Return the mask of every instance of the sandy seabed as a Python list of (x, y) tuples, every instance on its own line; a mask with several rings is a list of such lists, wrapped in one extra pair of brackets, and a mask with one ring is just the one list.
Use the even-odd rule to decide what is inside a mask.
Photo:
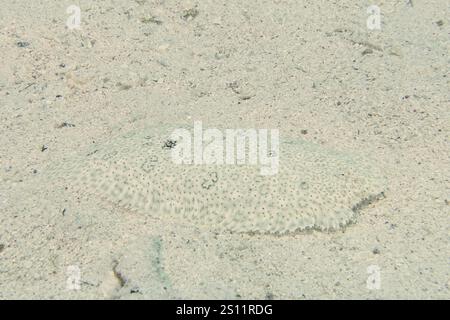
[[(0, 5), (0, 45), (2, 61), (0, 72), (0, 299), (208, 299), (450, 299), (450, 185), (449, 6), (448, 1), (327, 1), (323, 0), (175, 1), (168, 0), (38, 1), (15, 0)], [(386, 176), (385, 198), (365, 207), (351, 225), (333, 232), (311, 231), (280, 235), (218, 232), (125, 209), (92, 196), (87, 199), (66, 191), (56, 181), (45, 178), (49, 166), (60, 164), (112, 136), (146, 127), (177, 123), (189, 125), (198, 120), (210, 128), (276, 128), (285, 136), (372, 159)], [(368, 7), (375, 4), (381, 9), (381, 29), (368, 29)], [(80, 28), (68, 28), (73, 25), (71, 4), (80, 8)]]

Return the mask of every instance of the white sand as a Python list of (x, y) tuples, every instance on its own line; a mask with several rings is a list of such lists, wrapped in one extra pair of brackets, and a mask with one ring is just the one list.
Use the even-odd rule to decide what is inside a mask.
[[(0, 45), (2, 61), (0, 80), (0, 298), (132, 298), (273, 298), (277, 299), (358, 298), (428, 298), (450, 299), (450, 244), (449, 49), (449, 5), (445, 0), (430, 3), (399, 1), (358, 2), (347, 0), (332, 4), (326, 0), (200, 1), (141, 0), (137, 1), (20, 1), (10, 1), (0, 7)], [(209, 127), (278, 128), (282, 134), (373, 159), (388, 176), (386, 198), (364, 209), (355, 224), (335, 233), (313, 232), (279, 236), (208, 232), (182, 223), (172, 223), (108, 205), (97, 199), (83, 200), (52, 185), (39, 185), (49, 163), (59, 162), (111, 135), (161, 123), (192, 123), (197, 120)], [(379, 4), (382, 14), (381, 30), (367, 30), (367, 6)], [(81, 7), (81, 30), (66, 29), (67, 7), (73, 3)], [(380, 287), (374, 290), (366, 281), (378, 277), (367, 272), (379, 268)], [(198, 9), (198, 16), (183, 20), (184, 9)], [(79, 291), (68, 283), (68, 278), (79, 284)], [(29, 194), (37, 185), (41, 192)]]

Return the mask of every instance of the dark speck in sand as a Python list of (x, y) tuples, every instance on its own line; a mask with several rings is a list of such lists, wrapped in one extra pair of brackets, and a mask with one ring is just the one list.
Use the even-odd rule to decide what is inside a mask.
[(31, 44), (29, 42), (23, 41), (19, 41), (18, 43), (17, 41), (17, 46), (21, 48), (27, 47)]
[(141, 18), (141, 22), (146, 24), (151, 23), (158, 25), (161, 25), (163, 22), (161, 20), (154, 16), (149, 16), (151, 17), (145, 17)]
[(274, 294), (271, 292), (267, 292), (269, 293), (266, 293), (265, 299), (268, 300), (274, 300)]
[(67, 122), (65, 122), (61, 123), (61, 124), (56, 127), (58, 128), (71, 127), (75, 127), (75, 125)]
[(375, 51), (371, 50), (373, 49), (367, 48), (361, 53), (364, 57), (364, 55), (371, 54)]
[(197, 9), (193, 8), (192, 9), (184, 10), (181, 15), (181, 18), (184, 20), (188, 21), (193, 19), (198, 16), (199, 12)]
[(137, 287), (133, 287), (130, 291), (131, 294), (140, 293), (141, 293), (140, 289)]
[(164, 142), (163, 149), (171, 149), (175, 147), (177, 143), (177, 141), (169, 139)]

